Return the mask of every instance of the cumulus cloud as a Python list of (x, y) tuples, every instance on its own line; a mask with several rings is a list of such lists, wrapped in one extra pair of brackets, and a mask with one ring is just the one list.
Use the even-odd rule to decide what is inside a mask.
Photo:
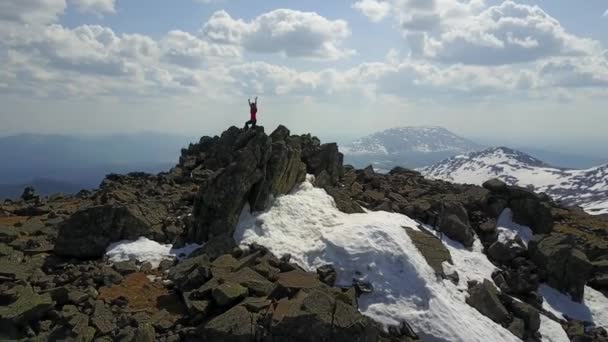
[(217, 11), (202, 28), (201, 35), (207, 40), (221, 44), (228, 44), (241, 47), (248, 51), (265, 54), (272, 53), (280, 53), (290, 57), (302, 57), (316, 59), (335, 60), (351, 55), (353, 51), (342, 47), (342, 43), (351, 33), (346, 21), (340, 20), (331, 20), (312, 12), (304, 12), (286, 9), (279, 9), (261, 15), (249, 22), (239, 19), (234, 19), (225, 11)]
[(376, 0), (360, 0), (353, 3), (352, 7), (360, 12), (374, 22), (378, 22), (384, 19), (389, 13), (391, 9), (391, 5), (388, 1)]
[(394, 19), (395, 17), (414, 56), (447, 64), (494, 65), (503, 65), (538, 61), (547, 58), (561, 56), (580, 56), (597, 55), (601, 50), (599, 42), (569, 33), (558, 21), (536, 5), (521, 4), (508, 0), (491, 5), (485, 0), (390, 0)]
[(170, 32), (160, 41), (160, 45), (163, 55), (164, 61), (174, 64), (189, 68), (198, 68), (203, 66), (209, 59), (214, 57), (229, 58), (235, 58), (240, 57), (240, 51), (233, 46), (227, 45), (210, 44), (187, 32), (175, 30)]
[[(155, 38), (140, 34), (120, 34), (106, 26), (84, 25), (71, 28), (53, 23), (66, 5), (53, 0), (22, 1), (0, 4), (2, 20), (8, 20), (22, 29), (2, 35), (4, 28), (0, 28), (0, 61), (2, 65), (0, 91), (20, 91), (24, 93), (51, 94), (133, 94), (137, 95), (193, 93), (290, 95), (320, 97), (338, 94), (377, 96), (387, 95), (416, 99), (464, 95), (481, 96), (553, 89), (578, 89), (606, 87), (608, 78), (608, 52), (597, 53), (597, 43), (568, 34), (559, 23), (539, 8), (506, 1), (496, 6), (482, 6), (482, 0), (464, 2), (452, 0), (390, 0), (390, 15), (396, 15), (414, 53), (402, 58), (395, 50), (389, 53), (385, 61), (366, 63), (345, 69), (328, 68), (308, 70), (262, 62), (243, 62), (243, 52), (250, 52), (329, 60), (345, 57), (352, 53), (342, 45), (351, 34), (347, 23), (340, 20), (330, 20), (314, 13), (285, 10), (268, 12), (248, 21), (234, 18), (224, 11), (215, 12), (198, 33), (174, 30)], [(15, 10), (20, 3), (24, 12)]]
[(608, 87), (608, 60), (601, 57), (587, 57), (583, 58), (567, 58), (550, 60), (541, 64), (539, 71), (539, 76), (545, 86), (550, 87), (577, 88)]
[(4, 0), (0, 2), (0, 21), (18, 22), (24, 24), (42, 24), (54, 22), (64, 11), (66, 7), (66, 0)]
[(90, 13), (100, 15), (106, 13), (116, 13), (115, 6), (115, 0), (70, 0), (70, 2), (76, 6), (81, 12)]
[(509, 1), (505, 1), (499, 5), (489, 7), (476, 16), (469, 18), (469, 20), (442, 32), (438, 36), (426, 35), (421, 39), (422, 43), (414, 46), (415, 52), (427, 57), (447, 63), (486, 64), (505, 64), (527, 62), (533, 61), (552, 56), (567, 56), (586, 55), (596, 53), (601, 45), (590, 39), (581, 38), (568, 33), (557, 20), (550, 16), (539, 7), (519, 4)]

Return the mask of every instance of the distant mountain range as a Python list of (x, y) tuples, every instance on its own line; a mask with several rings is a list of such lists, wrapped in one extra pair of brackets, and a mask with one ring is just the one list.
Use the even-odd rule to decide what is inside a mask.
[(30, 182), (22, 184), (0, 184), (0, 199), (5, 198), (14, 199), (19, 198), (26, 186), (32, 186), (36, 189), (37, 193), (44, 196), (48, 196), (59, 193), (70, 194), (76, 193), (84, 188), (77, 185), (71, 184), (66, 182), (62, 182), (51, 179), (35, 179)]
[(580, 206), (591, 214), (608, 214), (608, 164), (592, 168), (581, 170), (568, 169), (553, 167), (538, 159), (519, 151), (504, 147), (498, 147), (470, 153), (449, 158), (434, 165), (420, 169), (426, 177), (454, 182), (480, 185), (491, 178), (498, 178), (511, 185), (533, 188), (537, 192), (543, 192), (566, 205), (575, 205)]
[(2, 156), (0, 171), (0, 199), (18, 196), (25, 185), (34, 185), (39, 192), (44, 195), (56, 192), (72, 193), (81, 189), (97, 187), (107, 173), (125, 173), (136, 171), (155, 173), (167, 170), (178, 162), (174, 156), (179, 155), (180, 148), (187, 146), (189, 142), (197, 140), (191, 137), (177, 136), (149, 133), (141, 134), (103, 136), (98, 137), (26, 134), (0, 138), (0, 156)]
[(413, 168), (430, 165), (449, 157), (460, 154), (481, 150), (483, 146), (457, 135), (442, 127), (431, 126), (427, 127), (405, 127), (388, 129), (357, 140), (340, 148), (341, 152), (345, 155), (345, 162), (360, 168), (371, 164), (377, 169), (388, 170), (396, 166)]

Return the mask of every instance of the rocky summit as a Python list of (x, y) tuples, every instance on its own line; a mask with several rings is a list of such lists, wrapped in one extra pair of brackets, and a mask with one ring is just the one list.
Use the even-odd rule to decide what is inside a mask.
[[(310, 175), (314, 176), (314, 186), (330, 195), (336, 208), (348, 215), (378, 211), (402, 214), (416, 221), (422, 230), (403, 228), (439, 281), (462, 285), (464, 273), (453, 270), (460, 260), (444, 243), (447, 237), (465, 251), (482, 251), (496, 268), (490, 277), (480, 282), (470, 280), (461, 290), (467, 304), (502, 329), (521, 341), (547, 341), (541, 322), (550, 321), (571, 341), (608, 341), (606, 329), (582, 317), (558, 316), (546, 306), (543, 289), (548, 286), (576, 302), (584, 302), (586, 288), (608, 295), (608, 221), (602, 216), (590, 216), (580, 209), (562, 207), (548, 196), (492, 179), (480, 186), (425, 179), (419, 172), (397, 167), (385, 175), (376, 173), (372, 167), (357, 169), (343, 164), (343, 157), (336, 144), (323, 144), (312, 135), (292, 135), (286, 127), (280, 126), (268, 135), (261, 126), (247, 130), (232, 127), (216, 137), (206, 137), (182, 150), (177, 166), (157, 175), (138, 173), (107, 176), (97, 190), (70, 195), (38, 196), (33, 188), (25, 189), (20, 200), (0, 203), (0, 341), (414, 341), (430, 335), (426, 325), (407, 322), (378, 322), (360, 310), (383, 284), (357, 280), (345, 285), (341, 265), (318, 265), (316, 270), (307, 269), (287, 255), (274, 255), (269, 247), (256, 244), (238, 246), (233, 237), (243, 213), (264, 212), (280, 197), (290, 193)], [(188, 255), (171, 255), (156, 264), (134, 260), (111, 261), (105, 256), (108, 249), (124, 240), (136, 240), (142, 237), (177, 248), (196, 243), (202, 246)], [(500, 223), (505, 212), (511, 213), (513, 223), (530, 229), (530, 239), (506, 239)]]

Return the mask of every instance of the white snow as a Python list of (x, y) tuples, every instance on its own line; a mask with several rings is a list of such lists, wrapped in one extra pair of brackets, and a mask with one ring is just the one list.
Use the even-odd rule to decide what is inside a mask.
[[(291, 254), (292, 260), (311, 272), (323, 264), (333, 264), (338, 274), (337, 284), (347, 286), (352, 284), (353, 278), (371, 282), (375, 291), (360, 298), (359, 308), (362, 313), (386, 325), (393, 325), (405, 320), (416, 328), (424, 341), (520, 341), (515, 336), (465, 303), (466, 291), (446, 280), (439, 279), (409, 238), (402, 226), (419, 229), (418, 223), (405, 215), (383, 212), (370, 212), (362, 214), (345, 214), (337, 210), (332, 198), (326, 194), (324, 190), (313, 187), (309, 180), (296, 188), (292, 194), (278, 197), (267, 212), (250, 214), (248, 208), (244, 209), (234, 239), (243, 246), (256, 242), (265, 246), (276, 255)], [(491, 274), (489, 263), (478, 250), (467, 251), (456, 243), (445, 240), (450, 249), (463, 283), (468, 279), (482, 279)]]
[(466, 249), (462, 244), (443, 235), (441, 238), (444, 244), (448, 249), (452, 257), (453, 265), (446, 267), (455, 269), (458, 273), (460, 278), (459, 284), (459, 288), (466, 290), (467, 288), (467, 281), (472, 280), (483, 282), (484, 279), (492, 280), (491, 274), (497, 269), (482, 252), (482, 246), (480, 241), (477, 237), (471, 250)]
[(170, 260), (176, 258), (180, 259), (187, 256), (202, 246), (195, 244), (186, 245), (182, 248), (174, 249), (172, 245), (168, 244), (162, 244), (144, 237), (140, 237), (137, 241), (132, 241), (124, 240), (110, 245), (106, 250), (106, 254), (111, 262), (118, 262), (131, 260), (135, 260), (141, 262), (150, 262), (154, 269), (158, 267), (161, 261), (166, 260)]
[(597, 326), (601, 326), (608, 329), (608, 299), (600, 292), (588, 286), (585, 287), (585, 291), (583, 303), (579, 303), (575, 302), (568, 296), (543, 283), (539, 288), (539, 293), (544, 297), (543, 308), (561, 318), (565, 315), (579, 320), (593, 322)]
[(541, 324), (539, 330), (542, 336), (542, 342), (570, 342), (570, 340), (560, 324), (547, 317), (543, 314), (540, 315), (541, 320)]
[(521, 239), (526, 246), (533, 236), (533, 231), (529, 227), (517, 224), (513, 220), (513, 214), (511, 209), (507, 208), (502, 212), (497, 221), (498, 241), (503, 242), (503, 243), (514, 239), (517, 237), (521, 238)]

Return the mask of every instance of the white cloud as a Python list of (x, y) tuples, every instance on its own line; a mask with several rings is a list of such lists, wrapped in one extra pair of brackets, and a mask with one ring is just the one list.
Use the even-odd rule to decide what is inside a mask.
[(226, 58), (236, 58), (240, 57), (240, 51), (233, 46), (229, 45), (212, 44), (202, 40), (195, 36), (187, 32), (176, 30), (168, 32), (160, 42), (164, 61), (174, 64), (189, 68), (196, 68), (201, 67), (211, 58), (217, 57)]
[(236, 45), (252, 52), (268, 54), (269, 53), (280, 53), (290, 57), (302, 57), (315, 59), (336, 60), (350, 55), (355, 52), (342, 47), (342, 43), (351, 33), (347, 23), (342, 20), (330, 20), (312, 12), (303, 12), (286, 9), (279, 9), (261, 15), (249, 22), (239, 19), (234, 19), (224, 11), (217, 11), (202, 28), (201, 35), (206, 39), (218, 43)]
[(539, 76), (543, 83), (548, 87), (577, 88), (588, 88), (593, 87), (608, 88), (608, 60), (602, 57), (587, 57), (583, 58), (568, 58), (549, 60), (541, 65), (539, 71)]
[[(263, 14), (250, 21), (235, 19), (223, 11), (217, 11), (197, 34), (176, 30), (168, 32), (156, 39), (140, 34), (118, 34), (108, 27), (87, 25), (70, 28), (50, 23), (33, 27), (20, 24), (21, 29), (0, 37), (0, 57), (2, 64), (0, 91), (19, 91), (39, 94), (138, 95), (194, 93), (212, 93), (226, 96), (237, 94), (262, 94), (306, 96), (321, 98), (341, 94), (356, 97), (362, 95), (373, 97), (387, 95), (410, 99), (428, 99), (440, 96), (485, 96), (517, 94), (527, 91), (541, 92), (552, 89), (577, 89), (606, 87), (608, 78), (608, 51), (598, 55), (596, 42), (569, 35), (556, 20), (534, 6), (517, 5), (510, 1), (481, 10), (480, 1), (470, 1), (465, 5), (442, 6), (452, 0), (396, 0), (391, 4), (401, 11), (407, 7), (414, 13), (437, 13), (438, 23), (408, 20), (400, 16), (402, 27), (409, 26), (407, 37), (418, 54), (403, 58), (395, 50), (389, 53), (385, 61), (364, 64), (340, 70), (330, 68), (306, 70), (263, 62), (243, 62), (243, 52), (276, 53), (292, 56), (330, 60), (346, 56), (351, 52), (343, 47), (344, 40), (351, 35), (347, 23), (339, 20), (329, 20), (316, 14), (289, 10), (278, 10)], [(48, 13), (61, 13), (62, 7), (48, 3), (45, 12), (32, 7), (28, 10), (47, 14), (24, 17), (36, 19), (38, 23), (56, 20)], [(13, 11), (10, 17), (13, 23), (24, 20)], [(428, 24), (431, 30), (420, 30)], [(9, 19), (8, 11), (2, 14)]]
[(378, 22), (384, 19), (389, 13), (391, 9), (391, 5), (388, 1), (378, 0), (359, 0), (352, 5), (352, 7), (360, 12), (374, 22)]
[(570, 34), (558, 21), (536, 5), (519, 4), (511, 0), (505, 0), (491, 6), (486, 0), (389, 0), (393, 9), (392, 13), (401, 28), (414, 56), (447, 64), (501, 65), (532, 62), (556, 56), (582, 56), (597, 55), (601, 50), (600, 42)]
[(66, 7), (66, 0), (2, 0), (0, 3), (0, 26), (2, 21), (15, 22), (26, 24), (42, 24), (54, 22), (64, 11)]
[(423, 44), (417, 46), (417, 52), (428, 58), (434, 59), (447, 63), (461, 63), (486, 65), (519, 63), (533, 61), (552, 56), (570, 56), (594, 54), (599, 50), (599, 43), (567, 33), (560, 23), (537, 6), (533, 6), (517, 4), (511, 1), (506, 1), (498, 5), (487, 8), (478, 15), (471, 17), (465, 22), (461, 22), (447, 30), (443, 30), (438, 36), (424, 35)]
[(603, 17), (608, 17), (608, 10), (606, 10), (603, 15)]
[(87, 13), (91, 13), (95, 14), (100, 15), (104, 13), (116, 13), (115, 6), (115, 0), (70, 0), (70, 2), (76, 6), (81, 12)]

